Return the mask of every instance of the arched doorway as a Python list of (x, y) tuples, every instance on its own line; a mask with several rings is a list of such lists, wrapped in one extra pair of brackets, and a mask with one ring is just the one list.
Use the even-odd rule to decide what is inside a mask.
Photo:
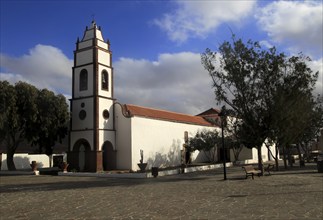
[(116, 153), (111, 142), (107, 141), (103, 143), (102, 150), (102, 155), (103, 169), (106, 170), (112, 170), (116, 169)]
[(77, 166), (77, 170), (81, 172), (84, 171), (88, 171), (90, 162), (89, 160), (91, 147), (87, 140), (83, 139), (79, 139), (74, 145), (73, 150), (77, 155), (75, 159), (76, 159)]

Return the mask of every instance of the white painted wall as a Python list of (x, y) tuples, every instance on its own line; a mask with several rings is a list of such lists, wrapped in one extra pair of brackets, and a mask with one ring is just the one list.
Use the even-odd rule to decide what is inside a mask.
[[(99, 129), (113, 129), (113, 100), (109, 99), (99, 98)], [(110, 116), (108, 120), (104, 119), (103, 114), (103, 112), (104, 110), (108, 110)]]
[(86, 40), (86, 41), (79, 42), (78, 47), (79, 49), (88, 48), (86, 47), (91, 47), (93, 45), (93, 41), (91, 38), (90, 40)]
[[(34, 154), (20, 153), (16, 153), (14, 156), (14, 162), (17, 170), (18, 169), (30, 169), (31, 171), (31, 167), (30, 165), (32, 161), (36, 161), (38, 165), (38, 168), (46, 168), (50, 167), (50, 160), (52, 160), (52, 157), (51, 158), (49, 157), (45, 154)], [(7, 154), (2, 154), (1, 168), (0, 170), (8, 170), (7, 163)], [(66, 155), (64, 154), (63, 156), (65, 157), (64, 160), (66, 160)], [(53, 161), (51, 161), (51, 164), (53, 164)], [(57, 155), (55, 154), (51, 156), (53, 156)]]
[[(109, 68), (105, 66), (99, 64), (98, 73), (99, 85), (99, 89), (98, 87), (99, 94), (100, 96), (111, 97), (112, 95), (112, 86), (113, 88), (112, 81), (112, 72), (111, 68)], [(102, 71), (105, 70), (108, 72), (109, 88), (108, 92), (107, 90), (102, 90), (101, 79), (102, 81)]]
[(118, 169), (131, 169), (132, 164), (131, 151), (131, 118), (127, 118), (123, 116), (122, 112), (122, 108), (120, 104), (116, 103), (114, 106), (115, 115), (116, 137), (116, 146), (114, 146), (117, 151), (117, 164), (116, 164)]
[(137, 164), (140, 160), (140, 150), (144, 150), (144, 162), (148, 162), (148, 168), (153, 166), (164, 167), (180, 165), (181, 163), (181, 150), (183, 149), (184, 139), (184, 132), (187, 131), (190, 137), (194, 136), (197, 131), (205, 129), (214, 129), (214, 127), (209, 127), (190, 124), (180, 123), (173, 122), (135, 116), (131, 118), (131, 129), (132, 159), (131, 170), (139, 170)]
[(102, 150), (102, 147), (105, 141), (110, 141), (115, 149), (115, 131), (108, 131), (100, 130), (99, 133), (99, 150)]
[(98, 46), (107, 50), (108, 50), (108, 44), (106, 42), (99, 40), (97, 40), (97, 44)]
[(109, 66), (111, 65), (110, 60), (110, 54), (108, 52), (100, 50), (98, 50), (98, 62), (101, 64), (105, 64), (103, 65)]
[(92, 50), (87, 50), (79, 52), (77, 52), (76, 57), (77, 57), (76, 62), (76, 64), (77, 66), (91, 63), (93, 62), (93, 50), (91, 49)]
[(102, 34), (102, 32), (100, 30), (96, 29), (96, 38), (102, 41), (104, 41)]
[[(79, 67), (74, 69), (74, 72), (75, 76), (73, 80), (75, 80), (74, 85), (74, 98), (89, 96), (93, 94), (93, 64), (90, 64), (90, 65)], [(86, 69), (88, 73), (88, 89), (86, 90), (80, 91), (79, 84), (80, 77), (80, 73), (82, 69)]]
[[(73, 110), (72, 115), (73, 120), (72, 121), (72, 126), (73, 130), (88, 129), (93, 129), (93, 98), (86, 98), (88, 99), (83, 99), (75, 100), (70, 104), (74, 105), (72, 106)], [(85, 110), (86, 112), (86, 116), (84, 120), (81, 120), (79, 117), (79, 113), (81, 110)], [(84, 107), (81, 107), (81, 104), (84, 103)]]
[(84, 131), (80, 131), (72, 132), (70, 133), (71, 137), (71, 150), (73, 150), (74, 144), (81, 138), (85, 139), (86, 140), (87, 140), (91, 147), (91, 150), (93, 150), (93, 144), (94, 146), (93, 139), (93, 130), (86, 130)]
[[(238, 163), (243, 164), (258, 163), (258, 152), (256, 148), (248, 149), (250, 148), (243, 148), (241, 152), (240, 153)], [(268, 150), (265, 144), (263, 144), (261, 149), (262, 153), (262, 158), (263, 162), (265, 162), (270, 160), (274, 160), (271, 156), (270, 154), (268, 158)], [(273, 145), (274, 146), (270, 146), (271, 153), (272, 152), (275, 156), (275, 146)], [(231, 161), (234, 161), (234, 156), (232, 151), (231, 149), (230, 157)]]

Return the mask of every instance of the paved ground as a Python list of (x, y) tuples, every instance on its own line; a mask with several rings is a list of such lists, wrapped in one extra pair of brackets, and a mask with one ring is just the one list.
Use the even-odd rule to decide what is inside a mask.
[(126, 219), (272, 219), (323, 219), (323, 173), (318, 173), (315, 166), (308, 166), (304, 169), (298, 169), (276, 172), (269, 176), (244, 179), (244, 173), (240, 167), (227, 168), (228, 181), (223, 181), (222, 169), (150, 179), (114, 179), (91, 177), (34, 176), (0, 176), (0, 219)]

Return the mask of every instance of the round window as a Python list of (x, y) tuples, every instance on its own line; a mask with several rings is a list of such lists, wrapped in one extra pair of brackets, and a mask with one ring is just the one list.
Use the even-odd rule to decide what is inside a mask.
[(85, 110), (81, 110), (79, 113), (79, 117), (82, 121), (83, 120), (86, 118), (86, 111)]
[(86, 103), (81, 103), (81, 107), (84, 108), (85, 104)]
[(105, 109), (103, 112), (103, 117), (104, 119), (108, 119), (109, 117), (109, 111)]

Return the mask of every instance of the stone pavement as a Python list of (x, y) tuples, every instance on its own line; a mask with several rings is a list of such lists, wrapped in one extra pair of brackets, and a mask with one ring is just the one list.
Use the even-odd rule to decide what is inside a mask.
[(223, 181), (222, 169), (148, 179), (126, 179), (87, 177), (39, 176), (0, 176), (0, 219), (33, 219), (115, 219), (259, 219), (323, 219), (323, 173), (318, 173), (314, 164), (301, 169), (297, 168), (286, 171), (273, 172), (272, 176), (267, 176), (244, 179), (245, 175), (241, 167), (227, 168), (228, 181)]

